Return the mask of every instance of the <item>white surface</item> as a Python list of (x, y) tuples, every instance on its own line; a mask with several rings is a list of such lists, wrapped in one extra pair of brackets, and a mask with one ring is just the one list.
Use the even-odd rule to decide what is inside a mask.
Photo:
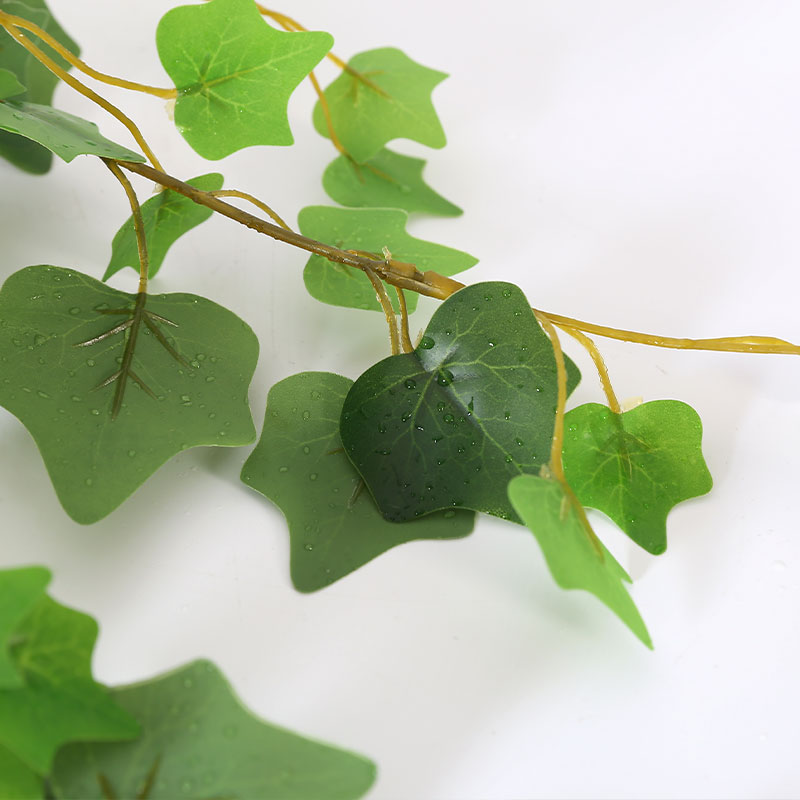
[[(53, 594), (101, 620), (95, 672), (109, 684), (137, 680), (202, 655), (216, 660), (249, 705), (274, 723), (368, 754), (381, 770), (369, 800), (616, 797), (637, 798), (798, 797), (800, 545), (796, 515), (799, 360), (791, 357), (684, 353), (600, 341), (620, 397), (674, 397), (692, 403), (705, 422), (704, 452), (717, 485), (710, 496), (683, 505), (669, 517), (669, 552), (657, 559), (643, 554), (596, 515), (597, 530), (636, 578), (633, 593), (656, 642), (651, 654), (602, 606), (586, 594), (556, 589), (532, 537), (523, 530), (484, 518), (463, 542), (405, 544), (319, 594), (301, 596), (289, 585), (287, 532), (279, 511), (237, 481), (249, 449), (190, 451), (172, 460), (117, 512), (91, 528), (74, 525), (60, 509), (30, 436), (7, 412), (0, 415), (1, 562), (46, 564), (54, 570)], [(398, 45), (419, 61), (453, 74), (433, 95), (451, 143), (440, 152), (403, 142), (397, 149), (429, 157), (428, 182), (466, 210), (459, 220), (415, 219), (412, 233), (473, 252), (483, 260), (465, 279), (512, 279), (542, 308), (602, 323), (677, 336), (771, 334), (798, 341), (800, 135), (798, 5), (792, 2), (583, 0), (481, 4), (298, 0), (282, 8), (310, 27), (332, 31), (343, 57), (374, 46)], [(326, 368), (354, 377), (387, 352), (381, 316), (323, 306), (306, 296), (301, 279), (303, 255), (216, 218), (176, 244), (153, 289), (207, 294), (252, 324), (263, 347), (250, 398), (259, 430), (268, 387), (293, 372)], [(127, 214), (124, 196), (102, 166), (85, 157), (34, 180), (1, 165), (2, 277), (28, 264), (53, 263), (102, 276), (114, 231)], [(261, 196), (289, 220), (304, 205), (326, 202), (319, 179), (334, 151), (309, 125), (313, 94), (306, 83), (291, 100), (294, 148), (251, 148), (212, 165), (195, 156), (169, 123), (159, 100), (114, 90), (103, 91), (132, 114), (169, 170), (182, 178), (219, 168), (229, 185)], [(52, 7), (97, 69), (166, 86), (152, 31), (168, 3), (151, 0), (51, 0)], [(124, 130), (62, 86), (56, 104), (100, 122), (106, 135), (128, 144)], [(574, 401), (601, 399), (591, 364), (568, 343), (585, 376)], [(424, 301), (412, 324), (423, 327), (435, 304)], [(133, 290), (133, 273), (116, 275), (114, 286)], [(319, 70), (326, 84), (337, 72), (328, 64)]]

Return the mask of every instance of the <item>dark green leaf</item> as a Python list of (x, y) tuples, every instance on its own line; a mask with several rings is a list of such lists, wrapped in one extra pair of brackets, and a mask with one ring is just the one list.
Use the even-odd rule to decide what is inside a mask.
[(324, 189), (333, 200), (345, 206), (354, 207), (395, 208), (444, 216), (459, 216), (463, 210), (451, 203), (428, 186), (421, 175), (426, 161), (396, 153), (384, 148), (375, 156), (359, 167), (344, 156), (337, 157), (327, 168), (323, 176)]
[(242, 480), (277, 504), (287, 517), (291, 540), (291, 572), (294, 585), (300, 591), (314, 591), (330, 584), (394, 546), (418, 539), (446, 539), (463, 537), (472, 530), (474, 514), (461, 510), (448, 510), (436, 515), (403, 524), (390, 523), (383, 519), (357, 473), (344, 453), (339, 435), (339, 420), (344, 399), (353, 381), (331, 373), (302, 373), (285, 379), (270, 389), (261, 440), (242, 469)]
[[(553, 349), (520, 289), (508, 283), (492, 282), (468, 286), (448, 298), (435, 312), (415, 352), (389, 357), (370, 368), (356, 382), (346, 397), (341, 420), (341, 435), (346, 451), (369, 487), (383, 515), (392, 522), (406, 520), (441, 509), (460, 506), (508, 518), (516, 518), (507, 496), (507, 481), (521, 473), (536, 473), (549, 459), (557, 396), (557, 376)], [(570, 364), (571, 384), (577, 383), (577, 370)]]
[(24, 683), (10, 652), (14, 641), (13, 633), (22, 620), (44, 593), (50, 578), (49, 571), (41, 567), (29, 567), (0, 571), (0, 689), (19, 688)]
[[(477, 259), (467, 253), (410, 236), (405, 230), (409, 215), (400, 209), (348, 209), (324, 206), (311, 206), (302, 209), (298, 217), (299, 228), (304, 235), (343, 248), (375, 253), (378, 258), (383, 258), (382, 248), (387, 247), (394, 259), (415, 264), (420, 271), (434, 269), (440, 274), (451, 276), (477, 264)], [(371, 283), (362, 271), (328, 261), (321, 256), (311, 255), (304, 272), (305, 285), (312, 296), (329, 304), (362, 309), (381, 310)], [(409, 313), (416, 308), (417, 297), (416, 293), (408, 293), (406, 298)], [(398, 304), (391, 289), (390, 296), (396, 309)]]
[(623, 582), (630, 582), (630, 578), (610, 553), (588, 530), (582, 515), (557, 481), (534, 475), (521, 475), (511, 480), (508, 486), (508, 493), (512, 504), (522, 520), (535, 535), (541, 547), (553, 578), (559, 586), (565, 589), (583, 589), (595, 595), (613, 611), (647, 647), (652, 648), (652, 642), (646, 627), (636, 607), (625, 588)]
[[(12, 39), (4, 30), (0, 28), (0, 67), (12, 71), (26, 90), (18, 100), (45, 105), (51, 104), (54, 89), (59, 79), (24, 48)], [(29, 139), (0, 129), (0, 155), (22, 169), (35, 174), (47, 173), (51, 165), (52, 156), (48, 149)], [(64, 31), (52, 16), (44, 0), (0, 0), (0, 9), (10, 14), (24, 18), (39, 25), (75, 55), (80, 53), (79, 47)], [(54, 53), (50, 56), (67, 71), (71, 67)]]
[(603, 511), (638, 544), (653, 554), (663, 553), (667, 546), (666, 519), (671, 507), (684, 500), (707, 493), (711, 489), (712, 480), (701, 453), (702, 423), (694, 410), (686, 404), (671, 400), (662, 400), (643, 404), (623, 414), (613, 414), (607, 406), (592, 403), (580, 406), (566, 414), (563, 459), (567, 480), (583, 504)]
[(4, 69), (0, 69), (0, 100), (15, 96), (24, 92), (25, 88), (18, 80), (16, 75), (8, 70)]
[(217, 160), (250, 145), (291, 145), (293, 141), (287, 115), (288, 100), (293, 91), (330, 49), (334, 39), (324, 32), (283, 32), (275, 30), (264, 22), (252, 0), (213, 0), (206, 4), (177, 7), (167, 12), (159, 23), (156, 36), (159, 53), (163, 66), (179, 91), (174, 115), (177, 127), (192, 148), (206, 159)]
[(0, 800), (36, 800), (43, 796), (42, 779), (30, 768), (7, 749), (0, 744)]
[(144, 157), (103, 137), (94, 123), (48, 106), (12, 100), (0, 101), (0, 128), (39, 143), (67, 162), (82, 154), (138, 162), (145, 161)]
[(141, 684), (114, 690), (115, 699), (140, 721), (144, 735), (135, 742), (68, 746), (58, 754), (51, 782), (56, 798), (102, 799), (104, 795), (97, 776), (102, 775), (120, 799), (138, 797), (149, 775), (154, 775), (147, 800), (174, 800), (178, 798), (250, 798), (257, 800), (354, 800), (364, 794), (374, 781), (375, 767), (371, 762), (357, 755), (312, 741), (260, 720), (243, 707), (222, 675), (211, 663), (200, 661)]
[[(117, 291), (81, 273), (57, 267), (38, 266), (24, 269), (9, 278), (0, 292), (0, 352), (4, 381), (0, 383), (0, 404), (17, 416), (32, 434), (40, 450), (62, 504), (73, 519), (83, 523), (96, 522), (119, 505), (162, 464), (179, 451), (198, 445), (241, 445), (254, 441), (255, 433), (247, 401), (247, 388), (257, 361), (258, 343), (251, 329), (234, 314), (209, 300), (188, 294), (152, 295), (138, 315), (138, 334), (133, 351), (129, 346), (134, 326), (87, 346), (76, 346), (135, 319), (136, 296)], [(133, 352), (117, 418), (112, 417), (123, 375), (108, 385), (101, 385), (126, 367), (123, 357), (125, 352)]]
[[(212, 211), (171, 190), (164, 189), (141, 206), (149, 257), (149, 274), (151, 278), (157, 274), (170, 247), (182, 235), (211, 217)], [(124, 223), (113, 238), (111, 259), (103, 278), (104, 281), (128, 265), (139, 272), (138, 247), (132, 217)], [(218, 173), (210, 173), (187, 181), (194, 187), (206, 192), (221, 189), (224, 177)]]
[[(325, 92), (335, 132), (344, 147), (357, 162), (363, 163), (376, 156), (385, 144), (396, 138), (408, 138), (434, 148), (442, 148), (447, 141), (431, 100), (431, 92), (447, 75), (420, 65), (396, 48), (379, 48), (358, 54), (350, 60), (349, 66), (365, 78), (366, 82), (346, 70), (328, 86)], [(319, 101), (314, 110), (314, 126), (323, 136), (328, 136), (328, 127)]]

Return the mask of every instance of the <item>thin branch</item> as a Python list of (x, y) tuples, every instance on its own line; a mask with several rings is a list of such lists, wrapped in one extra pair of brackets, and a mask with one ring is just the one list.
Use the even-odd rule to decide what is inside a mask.
[(399, 341), (396, 317), (387, 292), (383, 283), (377, 275), (374, 270), (368, 267), (364, 270), (375, 290), (377, 298), (383, 309), (389, 330), (392, 356), (400, 353), (400, 345)]
[(401, 341), (403, 352), (408, 353), (412, 352), (414, 348), (410, 335), (408, 313), (404, 292), (400, 287), (394, 286), (397, 296), (401, 315), (400, 328)]
[(219, 189), (209, 193), (216, 197), (235, 197), (246, 200), (257, 207), (269, 216), (278, 225), (288, 231), (292, 230), (289, 226), (272, 208), (262, 201), (248, 193), (233, 189)]

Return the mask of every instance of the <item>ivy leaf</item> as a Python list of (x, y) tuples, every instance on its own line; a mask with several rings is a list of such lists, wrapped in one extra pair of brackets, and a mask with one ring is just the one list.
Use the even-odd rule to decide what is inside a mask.
[(0, 101), (0, 129), (25, 137), (42, 145), (67, 162), (82, 154), (114, 159), (138, 162), (145, 162), (144, 157), (103, 137), (94, 123), (48, 106), (12, 100)]
[[(341, 437), (347, 453), (367, 484), (385, 518), (394, 521), (408, 520), (437, 510), (461, 506), (506, 518), (517, 519), (505, 492), (509, 480), (520, 473), (535, 473), (549, 460), (557, 397), (557, 374), (553, 348), (520, 289), (510, 283), (488, 282), (465, 287), (448, 298), (435, 312), (415, 352), (388, 357), (369, 369), (354, 383), (345, 401), (341, 418)], [(571, 386), (577, 383), (578, 371), (569, 361)]]
[(363, 757), (300, 737), (256, 718), (243, 706), (213, 663), (198, 661), (180, 669), (139, 684), (114, 690), (115, 699), (139, 720), (144, 734), (134, 743), (74, 745), (64, 748), (57, 757), (51, 783), (56, 798), (100, 799), (108, 796), (99, 784), (101, 774), (117, 798), (143, 797), (142, 790), (149, 782), (148, 800), (173, 800), (177, 798), (258, 798), (262, 800), (351, 800), (362, 796), (374, 782), (375, 766)]
[(319, 372), (298, 374), (282, 380), (270, 390), (261, 439), (242, 469), (242, 480), (277, 504), (287, 517), (291, 540), (291, 570), (293, 585), (300, 591), (310, 592), (327, 586), (394, 546), (418, 539), (446, 539), (463, 537), (471, 531), (474, 520), (473, 513), (451, 509), (425, 519), (397, 525), (384, 520), (360, 478), (343, 451), (339, 434), (339, 420), (344, 399), (353, 382), (339, 375)]
[[(432, 90), (448, 75), (418, 64), (397, 48), (380, 48), (363, 52), (353, 57), (348, 66), (366, 80), (346, 70), (327, 87), (324, 93), (328, 104), (334, 130), (345, 149), (360, 164), (376, 156), (385, 144), (396, 138), (408, 138), (433, 148), (442, 148), (446, 143), (445, 135), (431, 100)], [(314, 108), (313, 120), (316, 130), (324, 136), (330, 136), (320, 102)]]
[(0, 571), (0, 689), (19, 688), (24, 684), (11, 653), (12, 633), (43, 594), (51, 576), (48, 570), (40, 567), (28, 567), (16, 569)]
[(0, 69), (0, 101), (20, 94), (25, 91), (25, 87), (20, 83), (15, 74), (5, 69)]
[[(26, 87), (24, 94), (16, 99), (50, 106), (55, 86), (60, 80), (0, 27), (0, 67), (9, 70), (17, 76), (19, 83)], [(4, 130), (0, 130), (0, 155), (18, 167), (33, 174), (43, 174), (51, 168), (52, 156), (48, 150), (35, 142)], [(24, 18), (38, 25), (76, 55), (80, 54), (80, 48), (65, 32), (51, 14), (44, 0), (0, 0), (0, 9), (10, 14)], [(60, 56), (51, 52), (51, 57), (67, 71), (71, 68)]]
[[(154, 277), (158, 272), (169, 249), (177, 239), (212, 216), (212, 211), (169, 189), (164, 189), (140, 206), (148, 248), (149, 262), (149, 277)], [(139, 270), (138, 246), (132, 217), (129, 217), (114, 237), (110, 262), (103, 277), (104, 282), (126, 266)], [(196, 188), (207, 192), (221, 189), (224, 177), (218, 173), (211, 173), (191, 179), (189, 183)]]
[[(198, 445), (238, 446), (254, 441), (255, 433), (247, 401), (247, 388), (257, 361), (258, 341), (249, 327), (231, 312), (206, 299), (188, 294), (150, 295), (142, 309), (135, 296), (123, 293), (80, 273), (57, 267), (29, 267), (11, 275), (0, 292), (0, 357), (4, 379), (0, 384), (0, 404), (20, 419), (35, 439), (62, 505), (73, 519), (84, 524), (96, 521), (111, 512), (168, 459), (180, 451)], [(116, 333), (97, 340), (112, 329)]]
[(280, 32), (265, 23), (252, 0), (213, 0), (207, 4), (178, 7), (167, 12), (158, 25), (156, 38), (159, 55), (163, 65), (178, 90), (175, 112), (175, 125), (192, 148), (204, 158), (217, 160), (250, 145), (289, 145), (294, 143), (287, 116), (287, 103), (293, 91), (330, 49), (334, 40), (325, 32)]
[(666, 518), (671, 508), (679, 502), (709, 492), (713, 483), (701, 452), (702, 423), (696, 412), (686, 404), (672, 399), (645, 403), (623, 414), (613, 414), (607, 406), (591, 403), (577, 407), (566, 415), (563, 457), (566, 478), (582, 504), (603, 511), (638, 544), (650, 553), (659, 554), (666, 550)]
[(513, 507), (538, 540), (553, 578), (560, 587), (566, 589), (582, 589), (595, 595), (615, 613), (647, 647), (652, 648), (652, 642), (646, 627), (636, 607), (625, 588), (622, 581), (630, 583), (630, 577), (604, 546), (588, 532), (581, 514), (557, 481), (534, 475), (521, 475), (512, 479), (508, 486), (508, 494)]
[(426, 161), (397, 153), (385, 148), (361, 166), (357, 166), (343, 155), (329, 164), (323, 176), (323, 187), (330, 197), (339, 204), (350, 207), (397, 208), (412, 212), (421, 212), (443, 216), (458, 216), (463, 213), (461, 209), (447, 200), (428, 186), (423, 179), (422, 174)]
[(110, 740), (129, 739), (138, 735), (139, 728), (135, 720), (122, 708), (117, 705), (106, 690), (91, 678), (91, 655), (97, 635), (97, 624), (91, 617), (60, 605), (46, 596), (41, 596), (33, 609), (14, 631), (17, 642), (13, 651), (14, 660), (24, 679), (24, 687), (0, 690), (0, 745), (41, 776), (49, 773), (54, 754), (64, 743), (79, 740)]
[[(371, 252), (383, 259), (382, 248), (387, 247), (394, 259), (415, 264), (419, 270), (436, 269), (440, 274), (451, 276), (477, 264), (477, 259), (467, 253), (410, 236), (405, 230), (409, 215), (400, 209), (347, 209), (325, 206), (311, 206), (301, 209), (298, 218), (299, 229), (305, 235), (343, 248)], [(381, 307), (376, 298), (373, 286), (363, 272), (330, 262), (321, 256), (311, 255), (304, 271), (305, 285), (311, 295), (322, 302), (334, 305), (380, 311)], [(417, 294), (408, 293), (406, 300), (409, 313), (417, 307)], [(394, 307), (398, 310), (396, 298), (389, 291)]]
[(32, 800), (43, 797), (43, 791), (42, 778), (37, 775), (35, 771), (30, 768), (7, 749), (0, 744), (0, 800)]

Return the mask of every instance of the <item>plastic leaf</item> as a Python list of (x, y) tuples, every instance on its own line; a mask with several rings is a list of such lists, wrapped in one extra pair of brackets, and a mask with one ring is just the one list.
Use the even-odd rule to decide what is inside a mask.
[[(442, 148), (446, 143), (446, 138), (431, 99), (432, 90), (448, 76), (444, 73), (422, 66), (397, 48), (379, 48), (358, 54), (350, 60), (349, 67), (367, 80), (346, 70), (326, 88), (325, 93), (335, 131), (343, 146), (357, 162), (363, 163), (374, 157), (386, 143), (397, 138), (408, 138), (434, 148)], [(313, 120), (316, 130), (324, 136), (329, 135), (324, 114), (319, 101), (314, 110)]]
[(653, 648), (646, 626), (622, 582), (630, 582), (630, 578), (606, 548), (588, 531), (578, 511), (558, 482), (533, 475), (521, 475), (511, 480), (508, 486), (508, 493), (512, 504), (522, 520), (534, 534), (541, 547), (551, 574), (558, 585), (565, 589), (582, 589), (595, 595), (615, 613), (647, 647)]
[(421, 212), (443, 216), (459, 216), (463, 211), (429, 187), (422, 176), (426, 161), (397, 153), (385, 148), (361, 166), (357, 166), (344, 156), (337, 157), (327, 168), (323, 176), (323, 188), (334, 201), (348, 207), (398, 208), (411, 212)]
[[(536, 473), (549, 458), (557, 396), (556, 367), (552, 344), (539, 325), (522, 291), (512, 284), (494, 282), (471, 285), (455, 293), (436, 310), (415, 352), (389, 357), (370, 368), (357, 380), (346, 397), (341, 418), (341, 437), (347, 453), (366, 482), (385, 518), (395, 521), (406, 520), (441, 509), (461, 506), (507, 518), (516, 518), (507, 496), (507, 481), (521, 473)], [(571, 385), (577, 383), (577, 370), (570, 364)]]
[(294, 585), (299, 591), (314, 591), (330, 584), (394, 546), (418, 539), (446, 539), (463, 537), (471, 531), (474, 521), (472, 513), (452, 509), (424, 519), (397, 525), (384, 520), (360, 478), (343, 451), (339, 435), (339, 420), (344, 399), (353, 382), (339, 375), (319, 372), (298, 374), (285, 379), (270, 389), (261, 440), (242, 469), (242, 480), (275, 502), (287, 517), (291, 540), (291, 572)]
[[(132, 308), (136, 308), (136, 296), (123, 293), (78, 272), (56, 267), (28, 267), (10, 276), (0, 292), (0, 352), (4, 381), (0, 383), (0, 404), (19, 418), (32, 434), (40, 450), (57, 493), (68, 514), (79, 523), (94, 522), (111, 512), (160, 466), (179, 451), (198, 445), (236, 446), (254, 441), (255, 433), (247, 401), (247, 390), (257, 359), (258, 343), (251, 329), (233, 313), (208, 300), (189, 294), (148, 295), (137, 338), (132, 339)], [(117, 399), (121, 400), (116, 419), (112, 416)]]
[(43, 797), (43, 787), (41, 777), (6, 748), (0, 745), (0, 800), (32, 800)]
[[(378, 258), (383, 258), (382, 248), (386, 247), (395, 259), (415, 264), (419, 270), (435, 269), (441, 274), (451, 276), (477, 264), (477, 259), (464, 252), (410, 236), (405, 229), (409, 215), (400, 209), (347, 209), (325, 206), (311, 206), (300, 210), (297, 223), (303, 235), (344, 248), (374, 253)], [(311, 295), (320, 301), (334, 305), (380, 311), (381, 307), (375, 296), (375, 290), (366, 275), (361, 271), (330, 262), (321, 256), (311, 255), (304, 272), (305, 285)], [(417, 307), (417, 294), (409, 292), (406, 297), (409, 313)], [(397, 302), (392, 289), (388, 292), (396, 308)]]
[(48, 106), (13, 100), (0, 101), (0, 129), (25, 137), (42, 145), (67, 162), (71, 161), (78, 155), (88, 155), (137, 162), (145, 162), (144, 157), (103, 137), (94, 123)]
[(149, 800), (173, 800), (177, 798), (257, 798), (263, 800), (354, 800), (364, 794), (375, 780), (375, 766), (363, 757), (306, 739), (258, 719), (241, 704), (220, 672), (209, 662), (200, 661), (140, 684), (114, 690), (114, 698), (141, 722), (142, 738), (131, 743), (76, 745), (62, 749), (57, 758), (51, 782), (55, 798), (81, 798), (85, 800), (107, 797), (100, 784), (100, 775), (119, 798), (139, 797), (151, 774)]
[[(19, 81), (27, 89), (17, 100), (46, 105), (51, 104), (54, 89), (59, 79), (0, 27), (0, 67), (15, 73)], [(49, 170), (52, 160), (51, 152), (34, 141), (0, 129), (0, 155), (23, 170), (36, 174), (43, 174)], [(40, 26), (77, 56), (81, 53), (79, 47), (65, 32), (51, 14), (44, 0), (0, 0), (0, 10), (26, 19)], [(50, 56), (65, 69), (69, 70), (70, 66), (54, 53)]]
[[(169, 249), (177, 239), (212, 216), (212, 211), (169, 189), (164, 189), (155, 196), (146, 201), (141, 207), (149, 258), (149, 274), (151, 278), (157, 274)], [(137, 242), (132, 217), (129, 217), (114, 237), (110, 262), (103, 277), (104, 281), (126, 266), (139, 270), (139, 259)], [(203, 191), (212, 191), (221, 189), (224, 177), (218, 173), (210, 173), (187, 181), (193, 186)]]
[(280, 32), (265, 23), (252, 0), (214, 0), (206, 4), (183, 6), (168, 11), (159, 23), (156, 36), (158, 51), (163, 65), (178, 90), (174, 120), (180, 132), (195, 151), (207, 159), (217, 160), (250, 145), (289, 145), (293, 143), (287, 115), (287, 105), (292, 92), (329, 50), (334, 40), (329, 34), (321, 32)]
[(712, 479), (701, 453), (702, 424), (696, 412), (686, 404), (672, 399), (645, 403), (622, 414), (613, 414), (607, 406), (591, 403), (575, 408), (566, 415), (563, 457), (567, 480), (583, 504), (603, 511), (638, 544), (653, 554), (663, 553), (667, 546), (666, 519), (671, 507), (684, 500), (707, 493), (711, 489)]
[(0, 100), (19, 95), (25, 91), (25, 87), (20, 83), (15, 74), (5, 69), (0, 69)]

